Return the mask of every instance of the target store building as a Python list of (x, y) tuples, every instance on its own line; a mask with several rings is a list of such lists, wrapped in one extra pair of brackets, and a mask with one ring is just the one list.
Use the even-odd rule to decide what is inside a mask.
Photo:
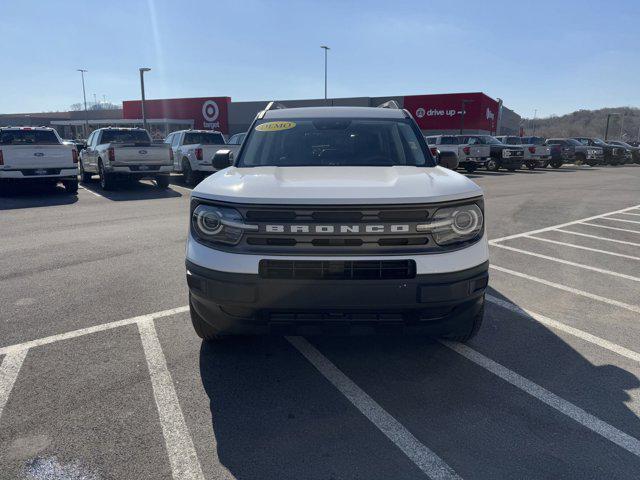
[[(481, 92), (466, 93), (433, 94), (402, 96), (336, 98), (323, 99), (276, 100), (288, 107), (331, 106), (352, 106), (375, 107), (392, 99), (410, 112), (425, 135), (459, 133), (462, 129), (465, 133), (517, 135), (520, 130), (521, 117), (504, 106), (499, 99), (494, 99)], [(154, 139), (163, 139), (171, 132), (184, 129), (212, 129), (228, 135), (246, 131), (258, 112), (266, 107), (269, 100), (242, 102), (232, 102), (230, 97), (222, 96), (210, 97), (155, 99), (145, 100), (145, 114), (149, 131)], [(85, 132), (84, 111), (64, 112), (69, 118), (54, 117), (47, 121), (42, 119), (48, 114), (30, 114), (29, 119), (37, 115), (39, 124), (49, 124), (55, 127), (64, 138), (86, 138), (93, 129), (108, 126), (121, 126), (125, 127), (142, 126), (142, 105), (140, 100), (128, 100), (123, 102), (122, 109), (103, 111), (89, 111), (89, 132)], [(16, 125), (24, 123), (24, 119), (13, 118), (0, 119), (0, 124)]]
[[(395, 100), (402, 107), (409, 111), (425, 134), (456, 133), (462, 130), (467, 133), (508, 134), (517, 133), (520, 123), (520, 116), (503, 106), (501, 101), (492, 98), (481, 92), (465, 93), (413, 95), (409, 96), (364, 97), (294, 100), (276, 100), (288, 107), (322, 106), (326, 105), (341, 106), (361, 106), (374, 107), (389, 100)], [(246, 102), (232, 102), (230, 97), (201, 97), (195, 98), (145, 100), (145, 113), (153, 135), (154, 128), (163, 130), (161, 135), (180, 128), (209, 129), (216, 130), (228, 135), (246, 131), (258, 112), (264, 108), (269, 100)], [(142, 106), (140, 100), (123, 102), (123, 120), (138, 121), (142, 118)]]

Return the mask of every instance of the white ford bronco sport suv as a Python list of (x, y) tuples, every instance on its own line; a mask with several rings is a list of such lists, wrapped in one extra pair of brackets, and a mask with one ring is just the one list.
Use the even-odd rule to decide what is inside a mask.
[(196, 333), (207, 341), (229, 334), (399, 333), (417, 332), (464, 341), (476, 334), (482, 322), (488, 275), (488, 247), (485, 233), (482, 189), (461, 174), (437, 166), (415, 121), (407, 111), (397, 108), (336, 107), (276, 108), (271, 103), (255, 119), (235, 159), (228, 150), (217, 151), (214, 160), (216, 172), (192, 190), (186, 260), (191, 316)]

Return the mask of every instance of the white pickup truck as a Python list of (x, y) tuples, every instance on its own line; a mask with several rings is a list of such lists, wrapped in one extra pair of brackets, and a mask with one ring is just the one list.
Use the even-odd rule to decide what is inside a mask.
[(169, 187), (169, 176), (173, 168), (173, 151), (164, 143), (154, 144), (146, 130), (138, 128), (121, 128), (110, 127), (94, 130), (87, 140), (87, 147), (82, 150), (80, 157), (80, 175), (83, 182), (88, 182), (93, 174), (99, 174), (101, 189), (106, 190), (114, 189), (117, 179), (153, 179), (158, 187), (163, 189)]
[(187, 185), (194, 185), (198, 183), (208, 174), (215, 172), (212, 163), (213, 157), (218, 150), (227, 146), (223, 135), (219, 132), (208, 130), (181, 130), (169, 134), (165, 140), (165, 143), (169, 144), (173, 150), (174, 164), (173, 171), (182, 173), (184, 180)]
[(430, 149), (436, 148), (440, 152), (453, 152), (457, 155), (459, 166), (463, 167), (467, 172), (472, 173), (479, 167), (484, 165), (487, 160), (490, 156), (490, 146), (476, 143), (472, 144), (464, 143), (464, 137), (453, 135), (438, 135), (425, 137)]
[(537, 167), (544, 168), (548, 167), (552, 159), (550, 146), (544, 145), (544, 138), (540, 144), (532, 142), (533, 137), (528, 137), (522, 138), (518, 136), (500, 136), (495, 137), (503, 143), (509, 145), (521, 145), (524, 150), (524, 158), (523, 162), (530, 171)]
[(64, 144), (54, 129), (45, 127), (1, 127), (0, 132), (0, 182), (12, 181), (34, 180), (55, 184), (62, 181), (67, 193), (76, 194), (78, 189), (77, 171), (78, 153), (74, 146)]

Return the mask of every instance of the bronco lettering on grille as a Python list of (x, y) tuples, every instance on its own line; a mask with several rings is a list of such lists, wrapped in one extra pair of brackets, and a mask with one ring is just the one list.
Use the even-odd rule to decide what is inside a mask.
[(395, 224), (385, 225), (381, 224), (347, 225), (316, 225), (294, 224), (290, 225), (274, 224), (269, 224), (264, 227), (266, 233), (280, 233), (293, 234), (300, 233), (329, 234), (337, 234), (382, 233), (409, 233), (411, 229), (409, 224)]

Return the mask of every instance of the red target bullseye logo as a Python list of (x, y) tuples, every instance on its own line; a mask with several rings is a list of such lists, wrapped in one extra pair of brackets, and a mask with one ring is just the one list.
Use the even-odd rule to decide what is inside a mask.
[(212, 100), (209, 100), (203, 103), (202, 110), (202, 114), (206, 122), (215, 122), (219, 115), (219, 108), (216, 102)]

